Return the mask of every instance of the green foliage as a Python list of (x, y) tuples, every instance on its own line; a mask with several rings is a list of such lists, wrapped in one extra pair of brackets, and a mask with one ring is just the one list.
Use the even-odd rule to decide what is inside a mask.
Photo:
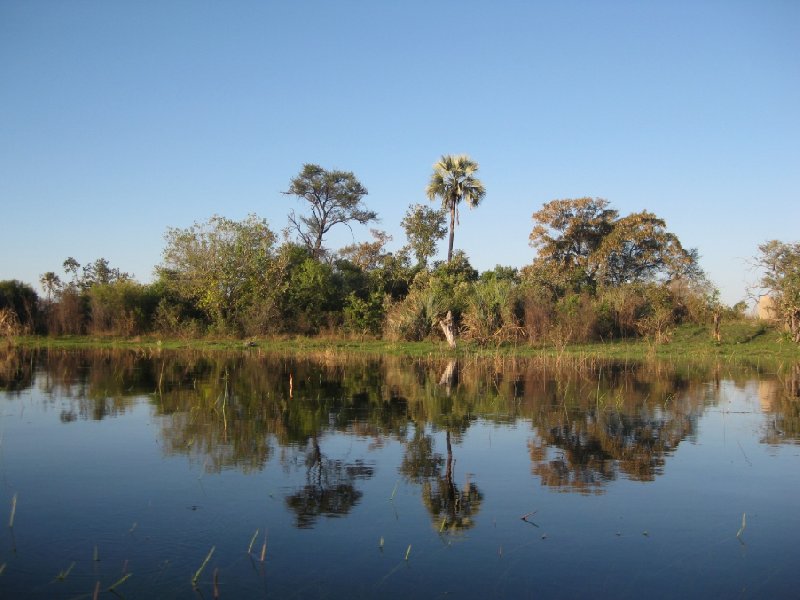
[(401, 222), (406, 234), (409, 248), (416, 259), (418, 265), (426, 266), (428, 261), (436, 252), (437, 243), (447, 234), (445, 209), (435, 210), (420, 204), (410, 206)]
[(91, 319), (90, 327), (93, 333), (109, 333), (119, 335), (137, 335), (149, 331), (152, 326), (155, 313), (161, 299), (155, 286), (145, 285), (126, 279), (121, 279), (113, 282), (93, 285), (88, 291)]
[(386, 331), (392, 339), (421, 340), (431, 335), (439, 322), (450, 311), (457, 325), (468, 305), (473, 285), (477, 279), (478, 274), (462, 251), (457, 251), (450, 262), (437, 262), (432, 272), (420, 271), (415, 277), (408, 294), (404, 299), (393, 304), (387, 313)]
[(485, 344), (491, 342), (499, 343), (519, 339), (524, 331), (520, 326), (522, 312), (520, 291), (511, 278), (483, 277), (472, 286), (462, 320), (465, 330), (465, 337)]
[(322, 263), (308, 255), (302, 262), (292, 264), (286, 272), (285, 278), (284, 292), (280, 300), (283, 318), (284, 328), (305, 333), (315, 333), (335, 322), (342, 307), (343, 298), (338, 294), (340, 288), (336, 284), (336, 279), (332, 266), (326, 263)]
[(334, 170), (328, 171), (315, 164), (304, 164), (300, 174), (291, 180), (289, 190), (284, 194), (296, 196), (309, 204), (310, 216), (297, 216), (293, 210), (289, 216), (289, 225), (298, 235), (302, 243), (311, 253), (314, 258), (320, 258), (324, 255), (323, 240), (332, 227), (341, 224), (348, 225), (352, 222), (366, 224), (377, 219), (377, 213), (368, 210), (362, 202), (363, 197), (368, 194), (367, 190), (358, 180), (352, 172)]
[[(273, 326), (277, 316), (277, 305), (281, 290), (282, 265), (276, 257), (274, 247), (275, 237), (264, 219), (251, 215), (242, 221), (235, 221), (219, 216), (214, 216), (204, 223), (196, 223), (187, 229), (171, 228), (166, 233), (167, 246), (163, 254), (163, 262), (157, 271), (168, 294), (181, 302), (196, 306), (216, 330), (226, 332), (253, 333), (262, 332)], [(251, 331), (254, 309), (261, 313), (255, 326), (258, 331)]]
[(355, 293), (351, 293), (346, 300), (343, 311), (344, 325), (346, 330), (358, 334), (369, 334), (376, 335), (380, 333), (382, 329), (385, 315), (385, 305), (384, 296), (378, 291), (373, 291), (366, 300), (359, 298)]

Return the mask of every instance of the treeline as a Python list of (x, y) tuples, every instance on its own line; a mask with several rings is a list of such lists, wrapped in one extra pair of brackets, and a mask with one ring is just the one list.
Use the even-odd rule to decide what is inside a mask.
[[(539, 252), (531, 264), (521, 269), (500, 266), (479, 274), (463, 251), (452, 249), (459, 204), (477, 206), (485, 193), (475, 174), (478, 165), (465, 156), (445, 157), (435, 165), (428, 189), (428, 198), (442, 200), (439, 211), (423, 205), (410, 206), (402, 222), (407, 242), (398, 252), (386, 249), (392, 237), (373, 228), (371, 240), (335, 250), (325, 248), (325, 236), (334, 225), (369, 224), (378, 217), (362, 203), (367, 191), (352, 173), (305, 165), (286, 193), (297, 197), (306, 209), (302, 214), (290, 213), (288, 232), (281, 237), (255, 214), (237, 222), (218, 215), (184, 229), (169, 229), (154, 283), (142, 284), (101, 258), (82, 266), (72, 257), (63, 262), (64, 274), (49, 272), (41, 275), (42, 298), (29, 285), (12, 280), (0, 283), (0, 309), (6, 333), (143, 335), (185, 336), (226, 335), (249, 337), (282, 334), (378, 335), (393, 340), (420, 340), (451, 335), (485, 344), (509, 342), (555, 344), (645, 336), (659, 342), (668, 340), (675, 325), (688, 322), (718, 325), (723, 318), (743, 314), (744, 304), (725, 308), (698, 266), (697, 251), (685, 249), (663, 220), (648, 211), (622, 216), (604, 200), (591, 198), (553, 200), (534, 213), (530, 244)], [(448, 260), (431, 262), (439, 243), (449, 233)]]

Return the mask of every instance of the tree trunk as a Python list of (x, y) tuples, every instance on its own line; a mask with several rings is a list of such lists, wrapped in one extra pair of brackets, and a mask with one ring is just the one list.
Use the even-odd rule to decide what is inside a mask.
[(456, 335), (452, 313), (451, 311), (448, 311), (444, 319), (440, 320), (439, 324), (447, 340), (449, 347), (453, 349), (456, 348)]
[(456, 206), (453, 202), (450, 207), (450, 227), (449, 236), (448, 253), (447, 262), (450, 263), (452, 258), (454, 241), (454, 232), (455, 224)]

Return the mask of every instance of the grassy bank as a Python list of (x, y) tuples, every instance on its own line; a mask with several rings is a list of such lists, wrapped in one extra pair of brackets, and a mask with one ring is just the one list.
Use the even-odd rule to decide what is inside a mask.
[(707, 328), (699, 326), (683, 326), (674, 331), (669, 342), (658, 344), (646, 339), (636, 339), (561, 345), (550, 343), (531, 344), (527, 343), (484, 346), (464, 341), (453, 351), (442, 341), (404, 342), (392, 342), (384, 340), (325, 337), (278, 337), (243, 341), (235, 338), (170, 339), (155, 336), (130, 338), (87, 336), (47, 337), (25, 336), (15, 338), (8, 343), (27, 348), (77, 349), (82, 348), (124, 348), (150, 350), (173, 350), (188, 349), (208, 351), (220, 350), (263, 351), (292, 354), (319, 353), (340, 353), (376, 356), (387, 355), (417, 357), (512, 357), (587, 358), (623, 360), (661, 359), (675, 361), (719, 359), (751, 362), (768, 361), (791, 362), (800, 361), (800, 346), (790, 342), (776, 329), (757, 322), (745, 321), (730, 323), (722, 328), (722, 341), (713, 340)]

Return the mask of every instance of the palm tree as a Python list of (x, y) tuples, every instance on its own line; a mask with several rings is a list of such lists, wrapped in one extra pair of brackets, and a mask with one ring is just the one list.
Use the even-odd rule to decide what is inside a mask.
[(478, 164), (466, 155), (443, 155), (439, 161), (433, 165), (434, 170), (426, 191), (428, 198), (432, 201), (437, 197), (441, 198), (443, 209), (450, 211), (450, 220), (448, 254), (448, 262), (452, 260), (454, 235), (454, 229), (457, 222), (457, 206), (463, 199), (471, 209), (476, 207), (485, 196), (485, 189), (481, 181), (474, 176), (478, 168)]

